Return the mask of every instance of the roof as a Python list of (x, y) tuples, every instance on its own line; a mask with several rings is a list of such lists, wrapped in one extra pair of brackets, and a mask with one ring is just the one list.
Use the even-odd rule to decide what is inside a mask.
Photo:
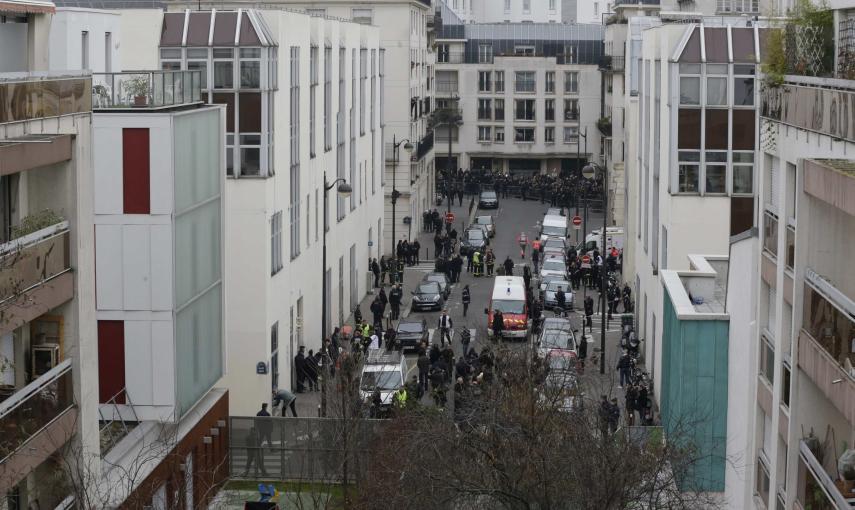
[(192, 11), (188, 9), (182, 12), (168, 12), (164, 14), (160, 42), (160, 47), (176, 47), (243, 46), (256, 47), (277, 46), (276, 42), (259, 12), (253, 9), (239, 9), (235, 11)]
[(111, 10), (114, 9), (165, 9), (166, 3), (156, 0), (55, 0), (54, 2), (57, 7), (85, 8)]
[(764, 46), (760, 43), (765, 39), (761, 34), (766, 30), (755, 25), (744, 27), (740, 27), (728, 25), (724, 27), (709, 27), (702, 23), (688, 26), (671, 59), (684, 63), (733, 63), (760, 64)]
[(491, 296), (492, 300), (525, 300), (524, 281), (522, 277), (512, 276), (497, 276), (495, 279), (493, 292)]
[(22, 13), (26, 14), (31, 13), (55, 13), (55, 5), (53, 2), (44, 0), (5, 0), (0, 2), (0, 12), (7, 12)]

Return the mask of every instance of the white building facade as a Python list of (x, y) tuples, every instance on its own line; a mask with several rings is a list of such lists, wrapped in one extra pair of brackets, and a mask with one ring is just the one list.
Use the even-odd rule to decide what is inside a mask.
[[(437, 34), (437, 108), (458, 108), (464, 123), (451, 131), (451, 168), (490, 169), (504, 173), (545, 173), (554, 174), (579, 168), (596, 157), (600, 134), (596, 127), (600, 114), (600, 75), (597, 64), (602, 54), (602, 27), (594, 25), (513, 24), (487, 25), (483, 24), (449, 25), (443, 20), (442, 30)], [(446, 126), (436, 130), (436, 167), (444, 169), (450, 164), (446, 149), (450, 132)]]
[(460, 19), (464, 23), (560, 23), (562, 19), (562, 0), (439, 0), (444, 2)]

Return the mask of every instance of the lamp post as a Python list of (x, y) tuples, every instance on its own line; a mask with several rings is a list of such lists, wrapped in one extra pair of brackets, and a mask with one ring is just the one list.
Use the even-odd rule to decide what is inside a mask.
[[(342, 178), (338, 178), (331, 183), (327, 182), (326, 172), (324, 172), (323, 208), (324, 220), (322, 255), (322, 342), (326, 339), (328, 332), (328, 302), (326, 273), (327, 271), (327, 239), (329, 208), (329, 191), (338, 184), (337, 192), (342, 198), (346, 198), (352, 194), (352, 187)], [(321, 412), (322, 416), (326, 416), (326, 385), (328, 381), (329, 367), (329, 363), (324, 363), (324, 377), (321, 387), (322, 391), (321, 400)]]
[(396, 188), (396, 177), (398, 158), (398, 148), (402, 143), (408, 154), (412, 152), (413, 148), (413, 144), (407, 139), (397, 141), (395, 133), (393, 136), (393, 163), (392, 186), (391, 200), (392, 208), (392, 240), (391, 247), (393, 258), (394, 260), (397, 256), (396, 251), (396, 204), (400, 194)]
[[(580, 137), (585, 139), (585, 154), (587, 158), (587, 127), (586, 125), (584, 135), (580, 128), (577, 139), (577, 171), (579, 168), (581, 159), (580, 146), (581, 148)], [(576, 184), (575, 211), (575, 215), (579, 216), (579, 183), (578, 179)], [(579, 232), (577, 229), (576, 236), (576, 243), (579, 244)], [(583, 230), (587, 228), (587, 217), (583, 226)], [(584, 230), (582, 233), (582, 237), (584, 240)]]
[[(593, 162), (586, 165), (582, 171), (585, 178), (590, 180), (594, 178), (597, 172), (601, 173), (603, 177), (603, 212), (604, 216), (603, 221), (601, 251), (600, 257), (605, 261), (605, 253), (607, 237), (607, 226), (608, 210), (607, 206), (608, 188), (608, 180), (607, 169)], [(606, 347), (605, 349), (607, 306), (607, 298), (606, 294), (608, 277), (605, 264), (604, 262), (602, 269), (600, 293), (602, 302), (601, 305), (601, 335), (600, 348), (601, 352), (600, 371), (601, 375), (605, 373), (605, 359)], [(595, 259), (594, 264), (598, 263)]]

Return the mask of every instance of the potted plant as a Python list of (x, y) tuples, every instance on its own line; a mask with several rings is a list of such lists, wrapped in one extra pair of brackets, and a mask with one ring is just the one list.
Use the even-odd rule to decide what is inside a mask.
[(133, 98), (133, 106), (146, 106), (148, 101), (149, 85), (149, 79), (147, 75), (138, 75), (124, 81), (124, 87), (129, 96)]

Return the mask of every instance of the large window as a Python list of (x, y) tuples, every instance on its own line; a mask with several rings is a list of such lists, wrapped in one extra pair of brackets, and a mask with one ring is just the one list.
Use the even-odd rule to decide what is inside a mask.
[(478, 76), (478, 88), (479, 92), (489, 92), (492, 90), (491, 81), (491, 71), (479, 71)]
[(261, 48), (239, 48), (240, 60), (240, 88), (256, 89), (260, 88), (260, 82)]
[(532, 126), (531, 128), (527, 127), (523, 128), (517, 127), (515, 130), (515, 136), (514, 141), (517, 143), (533, 143), (535, 140), (535, 130)]
[[(811, 283), (805, 283), (805, 289), (802, 327), (823, 347), (826, 352), (834, 358), (841, 367), (850, 367), (855, 366), (855, 353), (852, 348), (853, 332), (855, 332), (855, 321), (851, 315), (845, 312), (824, 295), (815, 289)], [(849, 368), (851, 378), (855, 379), (855, 369)]]
[(495, 71), (495, 93), (503, 93), (505, 90), (505, 75), (504, 71)]
[(200, 70), (201, 82), (201, 88), (204, 90), (208, 89), (208, 62), (209, 52), (208, 48), (187, 48), (187, 70)]
[(324, 145), (325, 152), (331, 150), (332, 146), (332, 119), (331, 96), (332, 90), (331, 86), (332, 70), (332, 48), (325, 46), (324, 57)]
[(563, 132), (564, 136), (563, 140), (565, 144), (578, 144), (579, 140), (579, 129), (576, 125), (571, 127), (564, 127)]
[(449, 63), (449, 44), (437, 44), (437, 63)]
[(282, 245), (282, 212), (278, 211), (272, 216), (271, 221), (271, 274), (276, 274), (283, 268)]
[(534, 71), (517, 71), (515, 74), (515, 92), (520, 93), (534, 93), (536, 89), (536, 77)]
[(491, 126), (478, 126), (478, 142), (491, 142)]
[(712, 194), (722, 194), (726, 193), (727, 171), (727, 151), (706, 151), (705, 158), (705, 193)]
[(754, 92), (756, 67), (753, 65), (734, 65), (733, 92), (733, 106), (754, 106)]
[(290, 49), (290, 136), (291, 140), (290, 153), (290, 253), (292, 260), (300, 255), (301, 243), (300, 231), (301, 217), (300, 158), (300, 91), (299, 80), (300, 58), (300, 47), (293, 45)]
[[(761, 340), (761, 355), (760, 364), (761, 362), (760, 371), (761, 375), (768, 381), (770, 385), (774, 383), (775, 355), (774, 345), (772, 344), (771, 340), (762, 335)], [(774, 303), (770, 303), (770, 306), (774, 306)]]
[(319, 49), (315, 46), (310, 47), (310, 99), (309, 134), (309, 146), (310, 158), (316, 157), (316, 123), (315, 119), (316, 115), (317, 99), (317, 86), (319, 82)]
[(493, 59), (493, 48), (491, 44), (480, 44), (478, 48), (478, 63), (492, 63)]
[(555, 71), (547, 71), (545, 74), (545, 93), (550, 94), (555, 94)]
[(477, 115), (478, 120), (491, 120), (492, 116), (492, 108), (491, 99), (478, 98), (478, 111)]
[(360, 66), (359, 71), (360, 75), (359, 88), (359, 113), (360, 135), (365, 135), (366, 108), (366, 87), (368, 71), (368, 49), (360, 49)]
[(544, 128), (544, 143), (549, 144), (553, 144), (554, 142), (554, 138), (555, 128), (551, 126), (548, 126)]
[(214, 77), (214, 89), (234, 89), (234, 48), (213, 48), (213, 55)]
[(545, 121), (549, 122), (553, 122), (555, 119), (555, 99), (546, 99), (544, 103), (545, 105)]
[(504, 143), (505, 139), (505, 134), (504, 127), (499, 126), (494, 128), (495, 136), (495, 142), (498, 143)]
[(578, 83), (579, 73), (576, 71), (565, 71), (564, 76), (565, 80), (564, 85), (564, 92), (567, 94), (577, 94), (578, 90), (579, 82)]
[(777, 257), (778, 241), (778, 217), (769, 211), (764, 211), (763, 236), (764, 241), (763, 244), (765, 251), (775, 257)]
[(373, 24), (373, 9), (367, 8), (353, 8), (351, 14), (351, 18), (354, 22), (369, 25)]
[(744, 194), (749, 195), (753, 194), (754, 156), (754, 152), (739, 152), (735, 151), (732, 153), (733, 163), (733, 183), (732, 194)]
[(535, 121), (535, 109), (536, 101), (533, 99), (517, 99), (515, 102), (515, 120)]
[(678, 156), (678, 192), (683, 193), (696, 193), (699, 191), (698, 182), (699, 178), (700, 154), (698, 151), (679, 151)]
[(564, 121), (578, 121), (580, 113), (579, 112), (579, 99), (564, 99)]
[(728, 93), (727, 89), (728, 79), (728, 64), (706, 64), (706, 106), (728, 106)]
[(505, 118), (505, 103), (504, 99), (494, 99), (495, 109), (495, 114), (494, 119), (497, 121), (503, 121)]

